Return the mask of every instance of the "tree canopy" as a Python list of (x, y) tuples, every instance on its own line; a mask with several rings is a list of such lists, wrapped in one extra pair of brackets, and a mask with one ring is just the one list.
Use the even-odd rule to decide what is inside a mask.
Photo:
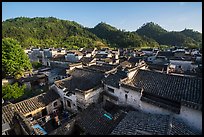
[(18, 83), (14, 83), (13, 85), (9, 84), (2, 86), (2, 91), (3, 99), (16, 99), (22, 96), (23, 96), (24, 93), (26, 88), (26, 85), (20, 86), (19, 87)]
[(135, 47), (148, 46), (153, 47), (158, 46), (158, 43), (154, 40), (146, 37), (140, 36), (137, 33), (129, 32), (123, 30), (119, 30), (114, 27), (104, 23), (100, 23), (93, 28), (94, 29), (88, 29), (97, 36), (102, 39), (104, 39), (109, 43), (110, 47), (127, 48)]
[(164, 29), (160, 26), (159, 25), (152, 22), (145, 24), (136, 31), (135, 33), (137, 33), (141, 36), (146, 36), (153, 39), (159, 43), (161, 45), (166, 45), (182, 47), (197, 48), (202, 47), (202, 34), (198, 32), (188, 29), (186, 29), (182, 31), (170, 31), (170, 32)]
[(76, 22), (66, 20), (62, 20), (52, 17), (45, 18), (41, 17), (30, 18), (24, 17), (17, 17), (19, 18), (9, 19), (2, 22), (2, 37), (5, 38), (9, 37), (18, 40), (21, 44), (23, 48), (35, 47), (44, 48), (54, 47), (55, 48), (59, 48), (63, 47), (69, 49), (78, 49), (83, 47), (88, 48), (99, 47), (118, 47), (124, 48), (146, 47), (156, 47), (159, 45), (179, 46), (196, 47), (202, 47), (202, 34), (189, 29), (184, 29), (186, 30), (176, 32), (172, 31), (168, 31), (163, 28), (157, 24), (152, 22), (146, 23), (141, 26), (138, 30), (132, 32), (118, 29), (117, 28), (103, 22), (100, 23), (93, 28), (84, 27)]
[(106, 45), (106, 43), (102, 42), (102, 40), (92, 33), (87, 30), (81, 25), (73, 21), (62, 20), (51, 17), (45, 18), (38, 17), (34, 18), (18, 17), (20, 18), (9, 19), (3, 22), (2, 25), (2, 32), (3, 38), (7, 37), (14, 38), (19, 41), (24, 48), (35, 47), (40, 47), (42, 48), (47, 47), (45, 48), (52, 47), (59, 48), (64, 47), (70, 49), (74, 48), (89, 47), (94, 47), (101, 46), (97, 44), (99, 43), (103, 45)]
[(20, 45), (16, 40), (9, 38), (4, 38), (2, 41), (2, 74), (5, 76), (10, 76), (18, 78), (19, 77), (23, 75), (25, 71), (30, 71), (32, 68), (32, 66), (29, 59), (27, 55), (23, 50)]

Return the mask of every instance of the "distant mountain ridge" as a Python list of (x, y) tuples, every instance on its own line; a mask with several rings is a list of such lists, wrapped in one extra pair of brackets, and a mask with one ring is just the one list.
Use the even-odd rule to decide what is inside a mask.
[(172, 31), (170, 32), (164, 29), (160, 26), (152, 22), (147, 23), (141, 26), (138, 30), (130, 32), (118, 29), (115, 27), (103, 22), (97, 24), (94, 28), (90, 28), (84, 27), (76, 22), (66, 20), (62, 20), (52, 17), (45, 18), (41, 17), (32, 18), (22, 17), (17, 17), (19, 18), (9, 19), (2, 22), (2, 38), (9, 37), (13, 38), (19, 41), (24, 48), (31, 47), (64, 47), (70, 49), (78, 49), (84, 47), (103, 47), (103, 46), (127, 48), (142, 47), (146, 46), (151, 47), (158, 47), (159, 44), (173, 46), (171, 45), (177, 46), (198, 47), (202, 47), (202, 34), (198, 32), (188, 29), (178, 32)]
[(195, 46), (201, 47), (202, 45), (202, 34), (196, 31), (194, 31), (191, 29), (186, 29), (182, 31), (168, 31), (164, 29), (160, 26), (159, 25), (152, 22), (151, 22), (143, 25), (143, 26), (134, 32), (138, 33), (140, 35), (144, 35), (150, 38), (152, 38), (156, 40), (159, 44), (170, 45), (180, 46), (193, 47), (197, 47)]

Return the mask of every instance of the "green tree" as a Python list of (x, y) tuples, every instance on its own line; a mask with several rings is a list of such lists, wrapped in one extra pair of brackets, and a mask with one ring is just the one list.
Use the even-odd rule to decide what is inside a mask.
[(25, 83), (23, 86), (19, 86), (18, 83), (14, 83), (13, 85), (9, 84), (5, 85), (2, 87), (2, 91), (3, 99), (16, 99), (20, 97), (24, 94), (26, 87)]
[(32, 62), (32, 67), (36, 69), (40, 68), (41, 66), (42, 68), (42, 64), (39, 62)]
[(21, 47), (19, 43), (15, 40), (10, 38), (4, 38), (2, 41), (2, 73), (6, 75), (4, 76), (10, 76), (18, 78), (24, 74), (24, 71), (30, 71), (32, 67), (30, 61), (28, 57)]

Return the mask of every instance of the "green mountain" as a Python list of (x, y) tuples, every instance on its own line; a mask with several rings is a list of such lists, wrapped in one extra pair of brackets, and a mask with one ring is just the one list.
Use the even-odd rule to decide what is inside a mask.
[(22, 46), (26, 48), (29, 47), (62, 47), (69, 48), (67, 49), (86, 47), (98, 47), (103, 46), (107, 43), (102, 42), (102, 40), (92, 33), (88, 31), (81, 25), (73, 21), (62, 20), (51, 17), (46, 18), (42, 18), (38, 17), (34, 18), (18, 17), (20, 18), (9, 19), (5, 21), (2, 22), (2, 34), (3, 38), (8, 37), (14, 38), (20, 42)]
[(158, 40), (159, 37), (164, 34), (167, 33), (167, 30), (164, 29), (160, 26), (159, 25), (152, 22), (151, 22), (144, 24), (135, 32), (142, 36), (146, 36), (150, 38), (152, 38), (156, 40)]
[(184, 46), (191, 47), (202, 47), (202, 34), (188, 29), (178, 32), (170, 32), (164, 29), (160, 26), (152, 22), (147, 23), (142, 26), (136, 31), (131, 32), (118, 29), (108, 24), (102, 22), (97, 25), (93, 28), (87, 28), (73, 21), (62, 20), (52, 17), (45, 18), (41, 17), (32, 18), (22, 17), (10, 19), (2, 22), (2, 38), (10, 37), (16, 39), (24, 48), (33, 47), (53, 47), (57, 48), (60, 47), (64, 47), (68, 49), (78, 49), (82, 47), (105, 47), (103, 46), (116, 47), (128, 48), (137, 47), (158, 47), (159, 44), (166, 45)]
[(182, 31), (172, 31), (170, 32), (164, 29), (160, 26), (159, 25), (152, 22), (145, 24), (134, 33), (138, 33), (141, 36), (146, 36), (150, 38), (155, 39), (159, 44), (164, 45), (178, 46), (183, 47), (192, 47), (190, 48), (201, 47), (202, 45), (202, 34), (198, 32), (192, 30), (186, 29)]
[(123, 30), (120, 30), (108, 24), (101, 22), (93, 28), (89, 29), (88, 30), (93, 33), (100, 38), (106, 40), (110, 47), (118, 47), (129, 48), (134, 47), (149, 46), (153, 47), (158, 46), (158, 43), (154, 40), (153, 39), (141, 36), (140, 36), (136, 33), (131, 32), (127, 32)]

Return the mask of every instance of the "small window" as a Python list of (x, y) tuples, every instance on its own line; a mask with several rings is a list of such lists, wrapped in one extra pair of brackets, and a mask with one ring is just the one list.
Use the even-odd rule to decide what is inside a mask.
[(125, 98), (127, 101), (128, 96), (129, 95), (125, 94)]
[(113, 93), (114, 93), (114, 89), (108, 87), (108, 91), (112, 92)]
[(56, 107), (58, 105), (57, 102), (58, 101), (54, 102), (53, 106)]
[(67, 106), (70, 107), (71, 107), (71, 105), (70, 101), (67, 100)]
[(78, 106), (77, 105), (77, 109), (80, 111), (82, 111), (82, 108)]

